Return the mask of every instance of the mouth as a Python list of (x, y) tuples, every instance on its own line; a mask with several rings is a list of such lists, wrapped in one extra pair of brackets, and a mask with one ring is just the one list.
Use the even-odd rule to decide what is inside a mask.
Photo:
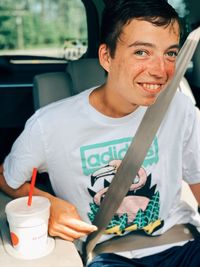
[(158, 94), (162, 89), (163, 88), (163, 84), (153, 83), (138, 83), (141, 88), (146, 92), (152, 94)]

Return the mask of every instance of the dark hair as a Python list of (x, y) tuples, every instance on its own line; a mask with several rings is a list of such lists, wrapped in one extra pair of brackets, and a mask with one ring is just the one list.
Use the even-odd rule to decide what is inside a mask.
[(178, 22), (180, 27), (181, 32), (181, 24), (177, 13), (172, 6), (168, 4), (166, 0), (107, 0), (103, 13), (101, 29), (100, 43), (105, 43), (108, 47), (110, 51), (110, 56), (114, 57), (117, 41), (122, 31), (124, 25), (129, 24), (130, 20), (134, 19), (145, 20), (152, 23), (153, 25), (160, 26), (167, 26), (176, 21)]

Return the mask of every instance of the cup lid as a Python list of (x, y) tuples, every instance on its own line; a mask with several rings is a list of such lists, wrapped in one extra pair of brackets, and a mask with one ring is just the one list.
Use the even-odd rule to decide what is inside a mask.
[(49, 209), (50, 205), (50, 201), (45, 197), (37, 196), (33, 196), (32, 202), (31, 206), (28, 206), (28, 197), (22, 197), (15, 199), (11, 201), (6, 205), (5, 210), (6, 214), (7, 214), (19, 217), (22, 216), (24, 217), (27, 216), (43, 213), (45, 209), (46, 210)]

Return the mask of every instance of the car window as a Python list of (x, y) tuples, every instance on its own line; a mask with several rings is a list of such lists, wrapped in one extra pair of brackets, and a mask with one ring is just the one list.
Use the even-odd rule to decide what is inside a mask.
[(200, 15), (199, 11), (200, 5), (200, 1), (179, 0), (178, 0), (168, 0), (169, 3), (175, 8), (183, 22), (183, 26), (185, 27), (184, 32), (185, 30), (185, 36), (194, 29), (198, 27), (200, 24)]
[(168, 4), (169, 2), (176, 10), (179, 14), (180, 17), (184, 17), (188, 12), (187, 11), (187, 5), (185, 0), (168, 0)]
[(183, 31), (181, 43), (183, 44), (187, 36), (191, 30), (191, 25), (189, 19), (189, 8), (187, 0), (168, 0), (169, 3), (175, 8), (179, 15), (181, 22), (182, 20)]
[(84, 6), (81, 0), (19, 0), (0, 0), (0, 55), (29, 55), (46, 56), (69, 59), (71, 60), (79, 58), (87, 50), (87, 24), (85, 10)]

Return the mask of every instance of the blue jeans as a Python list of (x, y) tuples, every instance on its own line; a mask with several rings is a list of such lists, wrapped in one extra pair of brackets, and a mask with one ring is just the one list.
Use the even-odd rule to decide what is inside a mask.
[(95, 257), (92, 262), (87, 267), (110, 267), (108, 266), (117, 267), (200, 267), (200, 238), (188, 242), (182, 246), (176, 246), (159, 253), (149, 256), (144, 257), (137, 259), (130, 259), (111, 253), (103, 253)]

